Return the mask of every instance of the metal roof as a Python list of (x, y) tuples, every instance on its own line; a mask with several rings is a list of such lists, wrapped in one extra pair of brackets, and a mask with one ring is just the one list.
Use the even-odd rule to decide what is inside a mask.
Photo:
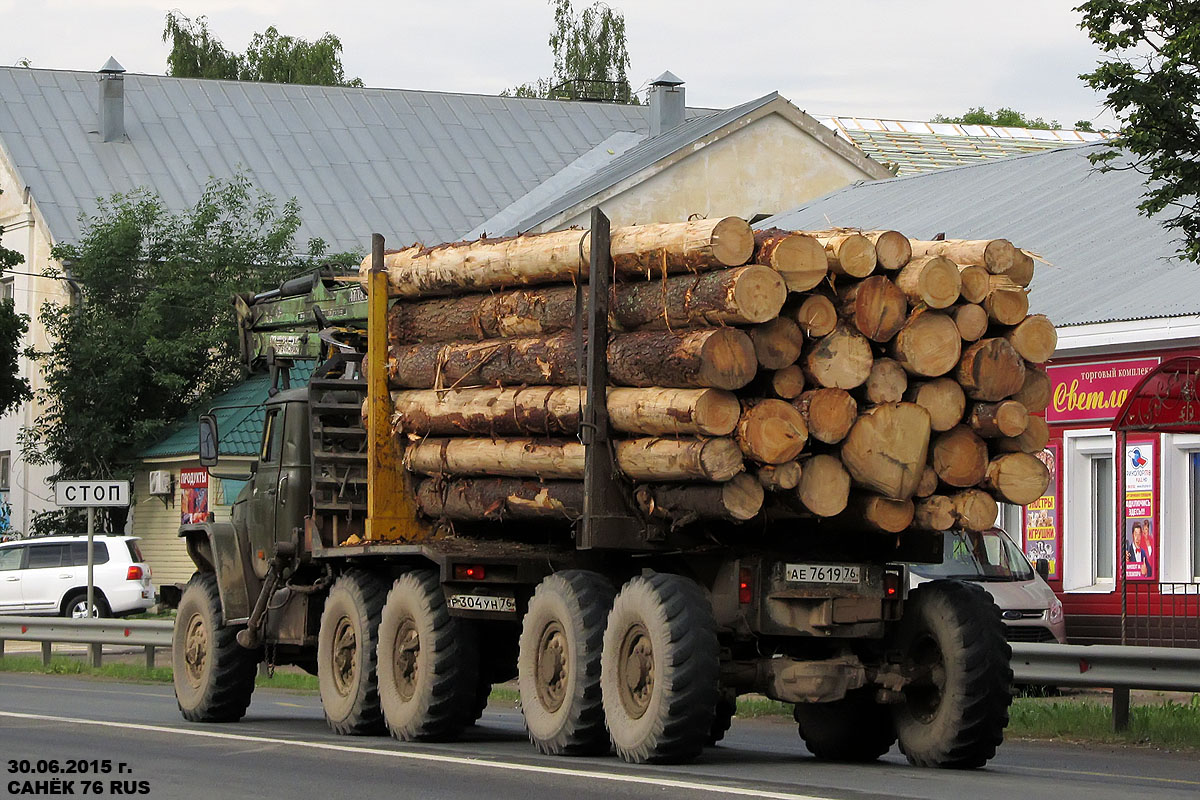
[[(46, 220), (55, 241), (73, 241), (79, 236), (79, 213), (95, 213), (97, 198), (145, 186), (158, 193), (173, 211), (193, 206), (210, 177), (226, 177), (243, 168), (258, 186), (282, 201), (294, 196), (300, 201), (303, 223), (297, 241), (320, 236), (333, 251), (365, 250), (371, 231), (381, 231), (395, 244), (456, 240), (617, 132), (648, 133), (648, 107), (408, 90), (331, 87), (174, 78), (139, 74), (124, 75), (126, 140), (103, 144), (98, 133), (99, 73), (0, 67), (0, 154), (6, 155)], [(707, 109), (689, 109), (689, 116), (713, 113)]]
[(972, 163), (983, 160), (1059, 148), (1063, 146), (1103, 141), (1108, 134), (1070, 129), (1032, 129), (994, 126), (853, 117), (819, 117), (821, 123), (854, 144), (869, 156), (893, 169), (900, 176)]
[(1140, 215), (1137, 209), (1145, 190), (1144, 176), (1133, 170), (1099, 171), (1087, 160), (1090, 154), (1104, 151), (1109, 146), (1100, 143), (1052, 150), (847, 187), (763, 221), (758, 226), (802, 230), (846, 226), (870, 230), (897, 229), (913, 238), (928, 239), (943, 231), (947, 238), (1005, 238), (1049, 262), (1038, 264), (1030, 296), (1032, 311), (1048, 314), (1058, 326), (1200, 314), (1200, 265), (1176, 259), (1176, 237), (1155, 220)]
[[(220, 454), (228, 456), (255, 456), (259, 451), (265, 414), (262, 403), (268, 399), (271, 382), (269, 375), (253, 375), (227, 392), (214, 399), (209, 407), (216, 418), (219, 438), (218, 445)], [(142, 451), (138, 456), (143, 459), (195, 455), (198, 451), (198, 414), (176, 420), (163, 439)], [(291, 387), (296, 388), (306, 386), (315, 366), (314, 362), (299, 361), (290, 370)]]

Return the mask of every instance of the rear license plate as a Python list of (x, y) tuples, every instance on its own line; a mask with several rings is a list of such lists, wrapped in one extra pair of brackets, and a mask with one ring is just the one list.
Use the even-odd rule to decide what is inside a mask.
[(476, 611), (510, 613), (516, 613), (516, 605), (514, 597), (471, 594), (454, 594), (446, 598), (450, 609)]
[(815, 564), (785, 564), (785, 580), (789, 582), (804, 583), (847, 584), (859, 584), (861, 577), (861, 567), (857, 565)]

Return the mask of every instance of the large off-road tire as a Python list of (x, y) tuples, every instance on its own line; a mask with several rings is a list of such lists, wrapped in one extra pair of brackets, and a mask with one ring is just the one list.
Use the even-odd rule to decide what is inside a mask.
[(719, 696), (719, 649), (710, 602), (697, 583), (677, 575), (654, 573), (634, 578), (623, 586), (614, 602), (603, 637), (601, 680), (604, 711), (613, 744), (621, 758), (629, 762), (678, 763), (698, 757), (709, 737)]
[(376, 665), (379, 620), (387, 585), (375, 576), (360, 570), (351, 570), (338, 577), (329, 592), (321, 618), (318, 640), (317, 667), (321, 700), (327, 722), (332, 730), (343, 735), (372, 735), (384, 732)]
[(841, 700), (825, 703), (797, 703), (794, 710), (794, 717), (798, 724), (799, 735), (810, 752), (819, 760), (845, 762), (868, 762), (876, 760), (890, 750), (896, 739), (890, 708), (875, 702), (873, 689), (854, 690)]
[(193, 722), (235, 722), (243, 717), (250, 703), (260, 653), (239, 647), (235, 639), (237, 629), (224, 625), (216, 578), (213, 573), (198, 573), (193, 575), (183, 592), (178, 606), (173, 635), (172, 654), (173, 680), (178, 706), (184, 718)]
[(518, 659), (518, 682), (524, 718), (530, 740), (540, 752), (552, 755), (593, 755), (606, 753), (609, 749), (601, 691), (601, 651), (605, 628), (615, 592), (608, 580), (599, 574), (582, 570), (569, 570), (552, 574), (540, 583), (531, 599), (523, 621)]
[(905, 701), (891, 708), (902, 751), (913, 765), (950, 768), (979, 768), (994, 756), (1008, 721), (1008, 709), (1012, 699), (1011, 653), (1000, 612), (985, 591), (977, 584), (942, 580), (922, 584), (908, 596), (892, 650), (899, 653), (906, 669), (916, 668), (916, 679), (904, 689)]
[(736, 713), (737, 701), (737, 692), (723, 690), (720, 694), (714, 713), (713, 721), (706, 744), (710, 746), (715, 746), (722, 740), (732, 725), (733, 719)]
[(406, 573), (394, 582), (383, 609), (379, 643), (379, 685), (384, 717), (392, 736), (404, 741), (430, 741), (452, 739), (474, 721), (479, 665), (478, 642), (475, 627), (450, 616), (437, 572), (423, 570)]

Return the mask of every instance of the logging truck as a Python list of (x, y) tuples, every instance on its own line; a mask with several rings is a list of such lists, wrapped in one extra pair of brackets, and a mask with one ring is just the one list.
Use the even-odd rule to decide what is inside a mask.
[[(248, 709), (258, 664), (295, 665), (317, 675), (326, 722), (340, 735), (389, 733), (402, 741), (469, 739), (495, 684), (515, 680), (528, 737), (540, 752), (556, 755), (616, 754), (628, 762), (685, 762), (723, 738), (740, 694), (757, 693), (794, 706), (801, 739), (817, 758), (868, 762), (898, 744), (914, 765), (978, 768), (994, 755), (1006, 727), (1012, 675), (1003, 622), (977, 585), (937, 580), (908, 591), (904, 562), (940, 563), (946, 529), (990, 527), (1000, 500), (1027, 504), (1044, 490), (1044, 425), (1029, 425), (1045, 392), (1035, 365), (1046, 360), (1045, 325), (1024, 306), (1023, 253), (1004, 242), (919, 242), (890, 232), (756, 232), (736, 218), (612, 229), (597, 209), (589, 229), (385, 252), (378, 234), (358, 276), (316, 274), (234, 302), (246, 364), (276, 376), (263, 416), (260, 452), (249, 476), (222, 472), (214, 416), (201, 418), (200, 455), (215, 476), (246, 479), (228, 519), (186, 524), (179, 530), (197, 570), (179, 600), (173, 652), (175, 695), (184, 718), (200, 722), (238, 721)], [(288, 368), (305, 359), (318, 364), (304, 387), (291, 388)]]

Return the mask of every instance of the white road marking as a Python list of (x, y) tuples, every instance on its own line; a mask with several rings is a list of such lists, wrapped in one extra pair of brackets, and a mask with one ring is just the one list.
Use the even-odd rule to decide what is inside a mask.
[(282, 745), (327, 751), (374, 755), (405, 760), (447, 764), (512, 772), (531, 773), (569, 778), (581, 778), (618, 783), (687, 790), (711, 794), (767, 798), (771, 800), (833, 800), (827, 797), (764, 790), (638, 775), (629, 775), (593, 770), (583, 770), (528, 764), (516, 764), (493, 761), (487, 759), (354, 746), (199, 730), (182, 729), (165, 726), (72, 718), (4, 711), (0, 711), (0, 717), (27, 720), (115, 728), (152, 733), (178, 735), (268, 745)]

